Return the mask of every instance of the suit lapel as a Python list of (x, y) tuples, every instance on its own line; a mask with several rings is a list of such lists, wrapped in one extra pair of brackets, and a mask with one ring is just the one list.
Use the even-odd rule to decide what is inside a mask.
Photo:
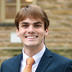
[(14, 69), (12, 69), (13, 71), (11, 72), (20, 72), (21, 62), (22, 58), (22, 54), (18, 55), (16, 59), (13, 64), (14, 64), (12, 68)]
[(21, 56), (19, 58), (18, 63), (17, 61), (18, 65), (18, 72), (20, 72), (21, 63), (23, 56), (23, 54), (21, 54)]
[(53, 59), (52, 58), (52, 53), (46, 48), (45, 52), (42, 58), (41, 59), (41, 60), (36, 70), (36, 72), (45, 72), (46, 67), (48, 67), (50, 63), (51, 63)]

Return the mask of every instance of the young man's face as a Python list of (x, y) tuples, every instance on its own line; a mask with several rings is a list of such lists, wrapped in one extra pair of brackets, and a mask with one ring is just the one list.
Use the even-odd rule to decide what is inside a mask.
[(28, 47), (32, 46), (36, 46), (40, 45), (44, 43), (44, 37), (48, 34), (48, 30), (46, 29), (45, 31), (44, 26), (44, 24), (42, 20), (40, 19), (26, 18), (26, 19), (19, 22), (19, 30), (17, 30), (17, 34), (21, 39), (24, 45), (24, 46), (28, 46)]

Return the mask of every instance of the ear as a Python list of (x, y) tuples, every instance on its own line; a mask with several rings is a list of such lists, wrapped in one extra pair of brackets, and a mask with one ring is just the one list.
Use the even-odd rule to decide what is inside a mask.
[(49, 35), (48, 34), (48, 29), (46, 29), (45, 32), (45, 36)]
[(20, 30), (16, 29), (16, 33), (19, 38), (19, 31)]

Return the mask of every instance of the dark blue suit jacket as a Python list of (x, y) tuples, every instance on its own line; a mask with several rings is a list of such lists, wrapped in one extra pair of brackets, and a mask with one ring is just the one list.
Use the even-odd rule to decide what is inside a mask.
[[(54, 53), (50, 51), (46, 48), (46, 50), (42, 58), (41, 59), (41, 60), (36, 70), (36, 72), (72, 72), (72, 60), (68, 59), (64, 57)], [(20, 72), (21, 62), (22, 58), (22, 54), (19, 55), (14, 57), (3, 62), (1, 66), (1, 72)]]

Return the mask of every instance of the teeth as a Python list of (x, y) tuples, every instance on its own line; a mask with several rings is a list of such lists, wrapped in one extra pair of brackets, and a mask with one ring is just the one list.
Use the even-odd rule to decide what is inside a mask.
[(39, 36), (25, 36), (25, 38), (37, 38)]
[(34, 37), (26, 37), (29, 38), (36, 38)]

